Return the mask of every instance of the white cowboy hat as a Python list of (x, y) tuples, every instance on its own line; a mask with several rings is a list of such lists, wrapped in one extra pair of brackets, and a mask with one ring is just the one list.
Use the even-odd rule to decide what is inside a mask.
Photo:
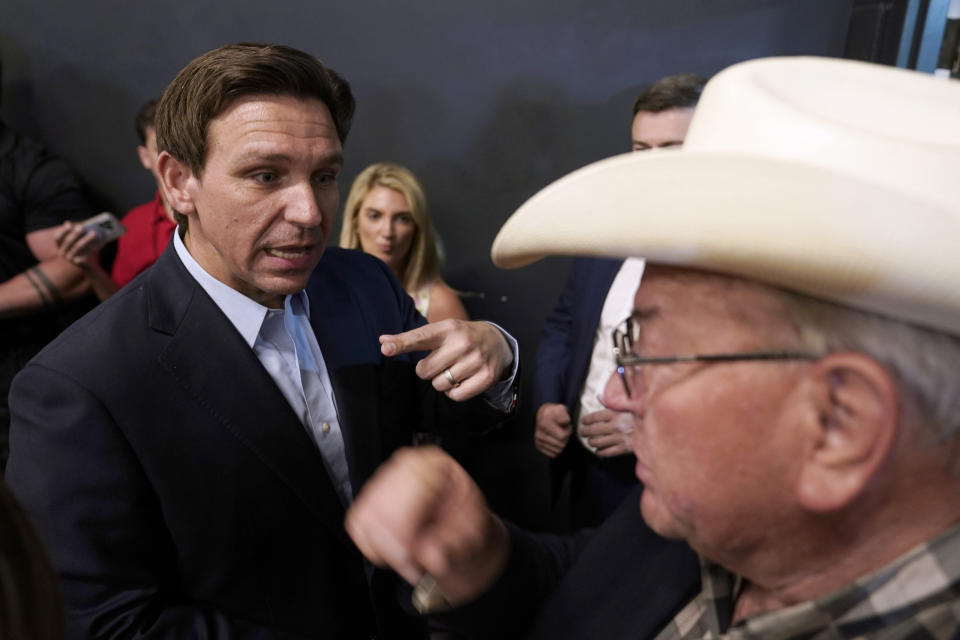
[(589, 165), (558, 180), (529, 199), (506, 222), (491, 247), (494, 262), (501, 267), (519, 267), (547, 255), (643, 256), (653, 262), (688, 266), (737, 275), (960, 334), (960, 82), (868, 63), (818, 58), (770, 58), (741, 63), (721, 72), (706, 85), (682, 150), (624, 154)]

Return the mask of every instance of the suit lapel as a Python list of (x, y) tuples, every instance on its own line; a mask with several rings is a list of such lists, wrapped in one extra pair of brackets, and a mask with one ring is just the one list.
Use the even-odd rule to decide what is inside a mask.
[(212, 425), (225, 430), (247, 447), (290, 488), (321, 521), (339, 536), (344, 536), (341, 524), (344, 512), (325, 469), (321, 455), (272, 379), (255, 355), (223, 313), (188, 273), (175, 254), (171, 246), (160, 259), (149, 291), (151, 327), (171, 335), (171, 341), (158, 357), (160, 364), (203, 411), (196, 424), (186, 426), (184, 437), (201, 437), (197, 432)]
[(378, 373), (380, 359), (378, 336), (369, 328), (377, 325), (365, 318), (350, 289), (349, 283), (343, 281), (338, 273), (326, 268), (322, 260), (309, 290), (311, 321), (333, 386), (345, 447), (352, 486), (355, 493), (383, 459), (381, 431), (380, 383)]

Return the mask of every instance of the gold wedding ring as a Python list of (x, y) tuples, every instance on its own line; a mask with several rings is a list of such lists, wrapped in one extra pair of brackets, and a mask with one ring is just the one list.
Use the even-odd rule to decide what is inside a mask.
[(451, 372), (450, 368), (446, 368), (444, 372), (445, 377), (452, 387), (456, 387), (459, 386), (460, 382), (456, 380)]

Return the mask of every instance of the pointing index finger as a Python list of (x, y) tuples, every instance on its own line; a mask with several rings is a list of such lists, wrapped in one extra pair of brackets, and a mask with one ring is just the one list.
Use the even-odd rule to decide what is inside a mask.
[(441, 346), (448, 331), (439, 323), (424, 325), (418, 328), (397, 334), (389, 335), (381, 335), (379, 339), (381, 346), (381, 353), (386, 356), (393, 356), (416, 351), (431, 351)]

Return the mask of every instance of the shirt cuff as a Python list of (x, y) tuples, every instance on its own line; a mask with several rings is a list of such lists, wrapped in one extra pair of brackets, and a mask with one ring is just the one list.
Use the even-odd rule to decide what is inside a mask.
[(507, 341), (513, 355), (511, 372), (509, 378), (495, 382), (481, 395), (487, 403), (499, 410), (505, 412), (511, 412), (516, 405), (517, 395), (514, 383), (518, 372), (519, 364), (519, 350), (517, 340), (496, 323), (483, 321), (498, 329)]

